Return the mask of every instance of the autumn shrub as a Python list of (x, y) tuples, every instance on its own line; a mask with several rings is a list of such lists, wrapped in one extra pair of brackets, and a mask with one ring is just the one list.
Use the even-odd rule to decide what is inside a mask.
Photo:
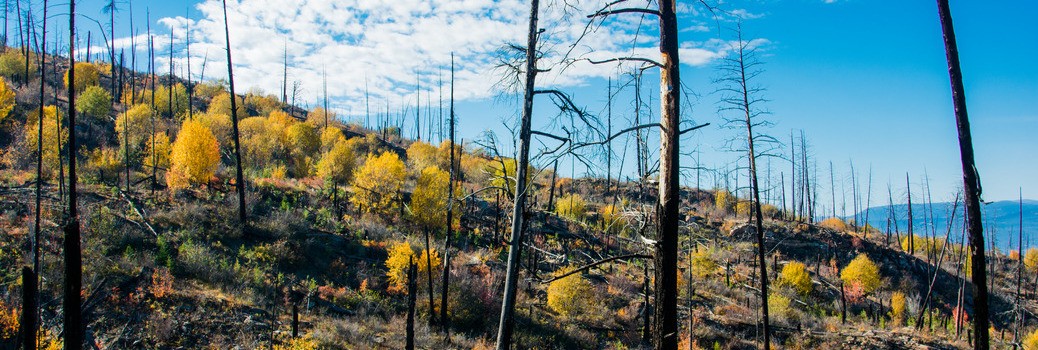
[(345, 136), (339, 128), (333, 127), (326, 127), (321, 129), (320, 136), (320, 152), (323, 153), (330, 151), (340, 140), (345, 140)]
[(170, 158), (172, 147), (168, 135), (164, 132), (159, 132), (154, 135), (154, 139), (145, 141), (145, 149), (143, 157), (143, 166), (150, 171), (152, 167), (156, 167), (160, 169), (169, 169), (170, 165)]
[(722, 189), (716, 189), (714, 195), (715, 207), (723, 213), (729, 212), (734, 208), (737, 198), (730, 193), (726, 190)]
[[(68, 130), (64, 125), (64, 114), (54, 106), (47, 106), (43, 108), (42, 135), (43, 177), (48, 179), (56, 175), (59, 166), (59, 162), (64, 154), (64, 148), (68, 138), (67, 136)], [(30, 113), (24, 128), (24, 135), (26, 143), (26, 147), (33, 153), (38, 149), (39, 143), (39, 121), (41, 120), (39, 110)], [(61, 124), (60, 131), (57, 127)]]
[[(407, 272), (408, 264), (413, 261), (417, 268), (418, 276), (425, 276), (430, 270), (435, 271), (441, 266), (441, 261), (438, 254), (435, 249), (425, 250), (421, 250), (421, 255), (418, 254), (419, 250), (415, 249), (409, 242), (399, 242), (392, 245), (388, 251), (388, 256), (385, 263), (387, 268), (386, 276), (389, 283), (389, 290), (395, 292), (406, 292), (407, 288)], [(422, 289), (424, 284), (418, 282), (418, 288)]]
[(792, 307), (790, 298), (778, 292), (773, 292), (768, 295), (768, 304), (769, 310), (777, 322), (786, 322), (793, 321), (796, 316), (795, 310)]
[(587, 202), (578, 194), (572, 193), (556, 200), (555, 211), (557, 215), (568, 218), (572, 220), (579, 221), (583, 220), (587, 210)]
[[(230, 93), (222, 93), (212, 98), (207, 109), (207, 113), (218, 114), (229, 116), (231, 116), (231, 108)], [(243, 99), (239, 96), (235, 96), (235, 102), (237, 110), (237, 118), (244, 118), (248, 116)]]
[(224, 283), (232, 280), (234, 275), (232, 267), (229, 262), (219, 257), (215, 251), (203, 244), (189, 240), (181, 243), (177, 250), (176, 269), (184, 274), (184, 276), (188, 276), (212, 283)]
[(761, 208), (762, 213), (763, 217), (768, 218), (774, 218), (778, 216), (779, 210), (775, 205), (769, 204), (764, 204)]
[(1022, 343), (1024, 350), (1038, 350), (1038, 328), (1025, 337)]
[(1038, 273), (1038, 248), (1030, 248), (1025, 252), (1024, 262), (1025, 266), (1029, 271)]
[[(441, 230), (446, 228), (446, 209), (448, 204), (449, 186), (449, 173), (433, 165), (422, 170), (416, 182), (415, 188), (412, 194), (410, 209), (413, 220), (419, 225), (425, 228)], [(461, 215), (454, 215), (452, 226), (457, 226)], [(460, 197), (456, 187), (455, 192), (455, 198)]]
[(153, 110), (147, 105), (139, 104), (131, 107), (126, 111), (118, 115), (115, 122), (115, 129), (117, 133), (120, 151), (124, 153), (129, 153), (129, 164), (123, 164), (132, 167), (142, 155), (146, 144), (150, 141), (151, 120), (153, 116)]
[[(87, 62), (76, 62), (74, 67), (75, 75), (75, 90), (80, 93), (84, 92), (87, 87), (98, 85), (101, 72), (97, 65)], [(67, 89), (69, 86), (69, 75), (67, 70), (64, 75), (63, 81)]]
[(4, 121), (13, 109), (15, 105), (16, 96), (13, 88), (9, 85), (5, 79), (0, 78), (0, 124)]
[(345, 184), (352, 180), (353, 174), (356, 168), (355, 142), (344, 138), (340, 136), (336, 140), (331, 148), (323, 154), (317, 164), (317, 175), (328, 183), (337, 184)]
[[(554, 281), (550, 283), (547, 289), (547, 304), (549, 308), (564, 317), (573, 317), (591, 310), (593, 298), (588, 297), (594, 294), (594, 288), (590, 281), (589, 281), (580, 274), (576, 273)], [(558, 274), (573, 270), (575, 267), (566, 267), (556, 272)]]
[(123, 169), (123, 158), (121, 152), (111, 147), (101, 147), (89, 152), (86, 164), (82, 170), (82, 174), (88, 179), (103, 183), (109, 179), (113, 179), (118, 177), (118, 173)]
[(171, 150), (171, 165), (167, 177), (167, 184), (172, 188), (185, 188), (191, 185), (207, 184), (217, 169), (220, 160), (219, 145), (216, 139), (208, 128), (202, 124), (188, 119), (183, 123)]
[(98, 120), (102, 120), (106, 119), (111, 111), (112, 97), (108, 90), (96, 85), (86, 88), (76, 99), (76, 111)]
[(852, 288), (860, 288), (862, 293), (867, 294), (871, 293), (877, 289), (881, 283), (881, 277), (878, 268), (873, 261), (864, 254), (860, 254), (850, 262), (841, 272), (841, 279), (844, 283)]
[(10, 340), (14, 339), (18, 336), (20, 328), (18, 311), (16, 307), (7, 305), (1, 298), (0, 301), (0, 343), (5, 343)]
[(809, 295), (813, 288), (813, 284), (810, 275), (807, 270), (805, 264), (796, 261), (785, 264), (781, 272), (780, 284), (791, 288), (801, 295)]
[(849, 229), (849, 227), (845, 221), (840, 218), (835, 217), (831, 217), (823, 220), (817, 225), (834, 231), (841, 232), (847, 232)]
[(177, 83), (171, 88), (165, 85), (156, 86), (153, 94), (150, 90), (141, 92), (144, 103), (155, 106), (155, 108), (159, 114), (168, 117), (174, 117), (186, 115), (188, 107), (188, 100), (187, 89), (183, 84)]
[(605, 205), (600, 208), (599, 213), (602, 227), (608, 232), (615, 233), (620, 232), (623, 228), (624, 225), (623, 214), (620, 208), (617, 204), (608, 204), (610, 205)]
[(419, 141), (414, 141), (407, 149), (407, 163), (413, 171), (420, 172), (429, 167), (434, 167), (439, 165), (439, 159), (438, 150), (435, 146)]
[(0, 55), (0, 76), (10, 80), (22, 80), (27, 78), (26, 72), (31, 75), (38, 71), (36, 64), (38, 61), (34, 54), (30, 53), (29, 58), (28, 70), (26, 67), (26, 59), (20, 51), (21, 50), (11, 47), (5, 49)]
[(890, 316), (893, 327), (902, 325), (907, 315), (907, 300), (905, 294), (899, 291), (892, 292), (890, 303)]
[(696, 251), (692, 253), (692, 272), (694, 276), (702, 279), (713, 275), (718, 270), (719, 266), (714, 256), (715, 251), (711, 248), (700, 248), (702, 247), (696, 249)]
[(391, 215), (393, 211), (399, 208), (400, 195), (406, 176), (406, 171), (403, 163), (394, 152), (385, 152), (378, 156), (369, 154), (364, 164), (359, 168), (354, 177), (353, 184), (355, 191), (349, 200), (364, 212)]

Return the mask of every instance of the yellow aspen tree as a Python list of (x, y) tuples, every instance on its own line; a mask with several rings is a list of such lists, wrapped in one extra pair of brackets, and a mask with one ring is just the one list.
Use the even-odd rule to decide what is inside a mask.
[(192, 185), (207, 184), (214, 174), (219, 164), (219, 143), (210, 130), (204, 125), (196, 121), (188, 120), (182, 124), (180, 132), (177, 136), (172, 148), (170, 169), (167, 175), (167, 184), (172, 188), (184, 188)]

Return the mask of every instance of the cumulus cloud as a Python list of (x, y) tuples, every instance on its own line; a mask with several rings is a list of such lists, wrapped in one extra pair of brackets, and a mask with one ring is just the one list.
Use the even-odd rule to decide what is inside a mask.
[[(373, 106), (413, 105), (415, 85), (420, 81), (424, 105), (427, 94), (437, 97), (439, 81), (448, 79), (452, 52), (455, 57), (456, 75), (455, 96), (459, 99), (476, 99), (490, 97), (500, 92), (500, 49), (508, 43), (525, 45), (530, 5), (523, 0), (230, 0), (227, 5), (237, 91), (253, 88), (279, 95), (282, 88), (282, 72), (287, 50), (289, 85), (298, 80), (301, 85), (299, 101), (314, 103), (321, 97), (323, 72), (327, 72), (327, 90), (334, 109), (363, 114), (366, 91), (370, 93)], [(541, 68), (552, 67), (539, 81), (560, 88), (579, 86), (595, 78), (616, 75), (617, 65), (591, 65), (584, 60), (623, 56), (635, 56), (658, 59), (657, 28), (654, 17), (628, 14), (595, 22), (589, 27), (585, 16), (601, 8), (605, 2), (585, 1), (564, 5), (543, 5), (539, 27), (545, 28), (540, 49), (543, 53)], [(177, 73), (181, 74), (186, 61), (184, 44), (190, 24), (191, 66), (195, 80), (204, 69), (205, 79), (226, 77), (226, 60), (222, 2), (218, 0), (204, 0), (195, 6), (203, 16), (192, 20), (182, 17), (161, 18), (158, 22), (174, 33)], [(692, 35), (707, 39), (710, 34), (696, 34), (709, 30), (702, 22), (685, 21), (681, 55), (683, 64), (698, 66), (708, 64), (726, 54), (727, 45), (715, 39), (700, 41), (687, 40)], [(691, 7), (681, 14), (685, 19), (698, 16)], [(169, 38), (155, 40), (158, 48)], [(146, 44), (138, 41), (138, 49), (146, 50)]]

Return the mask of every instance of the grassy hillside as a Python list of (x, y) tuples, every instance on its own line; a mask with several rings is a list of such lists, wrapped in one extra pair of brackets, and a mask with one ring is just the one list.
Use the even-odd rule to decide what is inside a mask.
[[(422, 348), (492, 348), (501, 301), (515, 162), (469, 144), (457, 151), (456, 222), (446, 222), (450, 144), (435, 145), (401, 138), (396, 127), (376, 130), (338, 123), (324, 111), (305, 111), (260, 94), (240, 95), (243, 160), (246, 176), (248, 225), (238, 223), (228, 96), (219, 82), (194, 84), (167, 77), (152, 80), (142, 75), (125, 82), (109, 112), (84, 116), (72, 129), (82, 141), (79, 151), (84, 263), (84, 306), (89, 340), (101, 348), (138, 349), (227, 348), (403, 348), (409, 292), (417, 297), (416, 343)], [(834, 218), (815, 224), (789, 218), (776, 207), (767, 206), (766, 234), (774, 342), (787, 348), (966, 348), (972, 311), (970, 287), (959, 262), (963, 247), (919, 239), (913, 255), (878, 231), (862, 231)], [(645, 316), (652, 308), (652, 265), (644, 259), (655, 231), (655, 197), (652, 184), (552, 176), (550, 169), (540, 169), (535, 177), (517, 310), (516, 345), (520, 348), (643, 349)], [(755, 349), (760, 334), (757, 262), (746, 203), (722, 190), (683, 188), (679, 310), (682, 348)], [(34, 74), (24, 83), (4, 65), (21, 57), (16, 50), (0, 54), (0, 72), (16, 98), (11, 113), (0, 122), (0, 277), (0, 348), (13, 348), (17, 340), (21, 266), (30, 265), (37, 162), (31, 136), (40, 102), (63, 110), (67, 104), (60, 63), (44, 80)], [(61, 321), (63, 186), (59, 180), (65, 165), (43, 152), (41, 324), (46, 345), (60, 343)], [(1008, 348), (1013, 340), (1017, 256), (993, 255), (992, 309), (995, 345)], [(1038, 251), (1028, 252), (1024, 283), (1022, 338), (1038, 327)], [(443, 267), (450, 266), (447, 333), (438, 319)], [(405, 267), (410, 257), (418, 264), (415, 291), (408, 291)], [(111, 81), (106, 66), (93, 65), (100, 73), (95, 86), (104, 93)], [(936, 282), (929, 310), (917, 321), (931, 280)], [(600, 260), (628, 255), (560, 279), (554, 278)], [(450, 225), (452, 247), (443, 246)], [(45, 149), (62, 147), (48, 138)], [(47, 94), (37, 96), (42, 80)]]

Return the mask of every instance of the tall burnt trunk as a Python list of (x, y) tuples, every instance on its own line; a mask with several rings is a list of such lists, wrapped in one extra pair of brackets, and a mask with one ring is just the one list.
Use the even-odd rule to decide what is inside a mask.
[[(64, 345), (66, 350), (80, 349), (84, 342), (84, 326), (81, 307), (82, 273), (82, 258), (78, 210), (76, 160), (77, 143), (75, 130), (76, 122), (76, 116), (75, 99), (70, 97), (68, 103), (68, 123), (69, 127), (67, 152), (69, 167), (68, 217), (64, 229), (64, 273), (65, 277), (63, 309), (64, 320)], [(69, 66), (68, 79), (69, 83), (68, 92), (69, 96), (75, 96), (75, 0), (70, 0), (69, 25)], [(46, 0), (44, 2), (46, 9)]]
[(938, 10), (942, 28), (948, 63), (955, 117), (957, 126), (960, 154), (962, 166), (967, 223), (970, 243), (970, 252), (972, 260), (973, 303), (975, 312), (975, 320), (973, 324), (974, 350), (989, 349), (989, 329), (990, 325), (988, 303), (987, 275), (984, 237), (980, 207), (981, 185), (975, 163), (973, 147), (955, 35), (948, 0), (937, 0)]
[(531, 130), (531, 124), (535, 83), (537, 71), (537, 48), (538, 32), (537, 28), (539, 0), (531, 0), (531, 5), (526, 52), (525, 90), (520, 131), (519, 150), (516, 175), (516, 187), (509, 245), (504, 294), (497, 335), (496, 350), (506, 350), (510, 347), (514, 324), (513, 320), (520, 266), (523, 236), (526, 223), (527, 176), (529, 161)]
[(228, 73), (229, 81), (230, 99), (235, 158), (236, 176), (236, 185), (238, 197), (238, 215), (241, 228), (244, 231), (247, 224), (245, 194), (245, 188), (246, 186), (242, 168), (241, 150), (238, 121), (235, 88), (233, 70), (232, 57), (226, 6), (226, 0), (222, 0), (224, 18)]
[(653, 344), (656, 349), (672, 350), (677, 348), (678, 340), (677, 297), (678, 292), (677, 284), (679, 210), (680, 146), (680, 97), (681, 93), (679, 49), (676, 10), (676, 0), (661, 0), (659, 4), (660, 20), (660, 47), (661, 59), (660, 80), (661, 102), (660, 161), (658, 218), (659, 231), (655, 248), (654, 260), (656, 277), (654, 290), (657, 307), (655, 308)]

